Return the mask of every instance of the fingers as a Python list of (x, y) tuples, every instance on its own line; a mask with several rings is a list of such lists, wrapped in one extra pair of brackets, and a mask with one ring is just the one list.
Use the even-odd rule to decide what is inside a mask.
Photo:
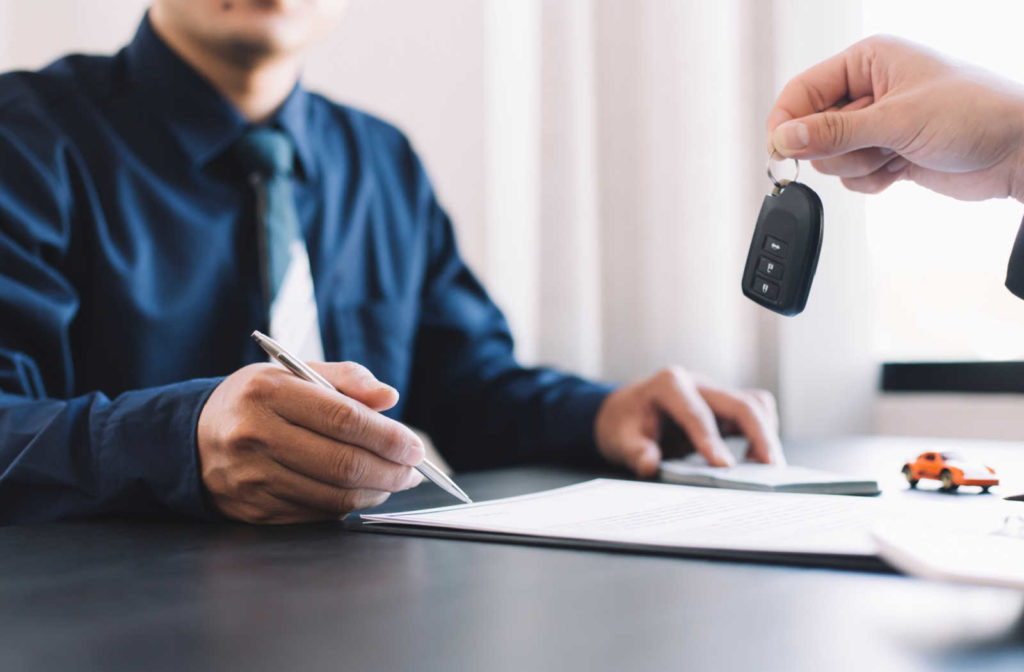
[(303, 523), (320, 522), (337, 519), (339, 515), (328, 512), (303, 506), (274, 497), (268, 494), (263, 494), (258, 502), (231, 501), (219, 503), (221, 512), (230, 518), (251, 524), (270, 525), (282, 525)]
[(812, 166), (819, 172), (824, 174), (847, 178), (863, 177), (873, 173), (887, 164), (895, 158), (892, 150), (884, 148), (873, 147), (850, 152), (842, 155), (824, 159), (812, 161)]
[(267, 491), (274, 496), (307, 509), (312, 509), (329, 513), (335, 516), (376, 506), (384, 502), (389, 497), (390, 492), (367, 487), (353, 488), (340, 488), (331, 486), (285, 469), (273, 470), (272, 480), (266, 487)]
[(361, 447), (393, 462), (413, 466), (419, 464), (424, 456), (424, 448), (418, 436), (404, 425), (381, 414), (346, 396), (316, 387), (281, 372), (289, 379), (278, 381), (280, 389), (276, 391), (272, 408), (281, 417), (296, 425), (306, 428), (336, 441)]
[(885, 103), (880, 103), (863, 109), (851, 111), (841, 110), (829, 110), (809, 115), (780, 125), (772, 132), (771, 141), (780, 154), (795, 159), (817, 159), (826, 158), (869, 147), (892, 147), (895, 137), (891, 122), (887, 119)]
[(677, 368), (670, 368), (655, 376), (659, 389), (654, 401), (659, 408), (683, 428), (696, 450), (713, 466), (731, 466), (736, 461), (725, 445), (719, 432), (714, 414), (700, 393), (692, 377), (686, 372)]
[(338, 442), (299, 426), (281, 422), (267, 428), (266, 434), (267, 455), (276, 462), (289, 470), (333, 487), (342, 488), (359, 488), (395, 492), (413, 487), (421, 481), (419, 473), (412, 467), (399, 464), (356, 446)]
[(726, 391), (710, 387), (701, 387), (700, 393), (714, 413), (721, 418), (734, 422), (739, 430), (747, 439), (750, 445), (750, 456), (760, 462), (771, 463), (775, 454), (781, 453), (781, 447), (777, 447), (778, 440), (763, 413), (750, 398), (740, 393)]
[(623, 441), (619, 456), (622, 463), (641, 478), (650, 478), (656, 475), (661, 461), (661, 451), (657, 443), (649, 437), (639, 434), (628, 438)]
[(848, 189), (863, 193), (873, 194), (881, 192), (900, 179), (906, 177), (912, 164), (902, 156), (896, 156), (880, 168), (869, 174), (861, 177), (844, 177), (841, 181)]
[(858, 44), (816, 65), (794, 78), (784, 87), (768, 117), (767, 130), (771, 133), (784, 123), (824, 111), (844, 100), (855, 100), (868, 96), (874, 96), (874, 84), (872, 80), (871, 63), (860, 57), (864, 43)]
[(777, 405), (774, 395), (766, 390), (758, 389), (748, 389), (743, 392), (756, 403), (760, 407), (772, 430), (778, 435), (780, 424)]
[(273, 525), (332, 520), (353, 511), (378, 506), (388, 499), (389, 493), (369, 490), (344, 490), (329, 488), (322, 484), (301, 482), (299, 476), (292, 474), (293, 482), (286, 482), (286, 470), (281, 469), (272, 475), (273, 484), (268, 483), (266, 477), (240, 479), (233, 491), (221, 493), (217, 496), (217, 505), (225, 515), (248, 523)]
[(877, 51), (893, 41), (886, 38), (870, 38), (854, 45), (843, 52), (809, 69), (789, 82), (780, 94), (768, 118), (767, 126), (771, 145), (784, 156), (801, 159), (822, 159), (873, 146), (893, 148), (897, 134), (898, 119), (887, 113), (887, 107), (879, 100), (886, 87), (879, 69), (874, 68)]
[(397, 403), (399, 396), (398, 392), (392, 387), (379, 381), (366, 367), (354, 362), (327, 363), (317, 362), (308, 362), (309, 366), (326, 378), (337, 390), (376, 411), (383, 411), (391, 408)]

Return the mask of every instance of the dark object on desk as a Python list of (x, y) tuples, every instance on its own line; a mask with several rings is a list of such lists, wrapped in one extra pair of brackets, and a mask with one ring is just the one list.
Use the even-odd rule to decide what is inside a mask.
[(795, 181), (776, 183), (776, 189), (765, 198), (756, 224), (742, 278), (742, 291), (749, 298), (763, 307), (783, 315), (791, 316), (802, 312), (806, 304), (817, 265), (822, 241), (823, 208), (820, 198), (812, 189)]

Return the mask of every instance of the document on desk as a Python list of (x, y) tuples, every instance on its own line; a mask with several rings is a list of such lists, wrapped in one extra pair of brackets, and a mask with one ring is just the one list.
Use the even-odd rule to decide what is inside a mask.
[(798, 494), (750, 492), (635, 481), (597, 479), (570, 486), (522, 496), (426, 510), (361, 516), (362, 524), (457, 530), (542, 539), (572, 540), (603, 545), (678, 552), (686, 550), (727, 551), (729, 555), (757, 554), (813, 555), (873, 557), (877, 549), (869, 534), (872, 526), (887, 513), (887, 506), (875, 499)]
[(1024, 535), (1018, 522), (1017, 529), (1010, 533), (998, 528), (949, 533), (943, 529), (913, 527), (905, 528), (884, 524), (872, 531), (881, 557), (894, 567), (908, 574), (934, 580), (1012, 588), (1024, 590)]

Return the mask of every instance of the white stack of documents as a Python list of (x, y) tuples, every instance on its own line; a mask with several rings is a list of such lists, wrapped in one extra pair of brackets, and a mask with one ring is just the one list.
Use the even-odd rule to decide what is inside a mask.
[(994, 522), (1003, 518), (992, 510), (933, 502), (924, 505), (902, 499), (844, 497), (800, 494), (748, 492), (622, 480), (597, 479), (570, 486), (521, 496), (427, 510), (361, 516), (362, 524), (457, 530), (540, 539), (555, 539), (618, 545), (639, 550), (712, 550), (769, 555), (774, 554), (876, 558), (878, 549), (870, 531), (883, 521), (913, 526), (940, 518), (960, 530), (976, 529), (980, 517)]

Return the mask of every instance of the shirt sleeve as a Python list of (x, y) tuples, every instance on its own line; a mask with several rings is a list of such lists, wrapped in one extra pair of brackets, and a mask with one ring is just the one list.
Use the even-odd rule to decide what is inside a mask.
[(1005, 285), (1013, 294), (1020, 298), (1024, 299), (1024, 221), (1020, 227), (1009, 260)]
[[(73, 152), (62, 146), (59, 135), (38, 119), (42, 115), (5, 108), (0, 113), (0, 524), (39, 521), (112, 512), (139, 514), (172, 513), (203, 517), (214, 516), (204, 501), (199, 479), (195, 432), (199, 412), (218, 380), (195, 380), (159, 388), (127, 392), (112, 399), (97, 391), (76, 393), (73, 337), (80, 298), (73, 278), (88, 271), (68, 255), (75, 232)], [(78, 356), (88, 357), (89, 348), (80, 348)]]
[(407, 411), (409, 422), (426, 430), (455, 469), (481, 468), (533, 461), (594, 464), (599, 461), (593, 438), (594, 421), (600, 405), (613, 388), (548, 368), (522, 368), (513, 356), (513, 340), (504, 316), (459, 256), (451, 223), (436, 199), (421, 167), (417, 162), (419, 208), (428, 227), (428, 261)]

